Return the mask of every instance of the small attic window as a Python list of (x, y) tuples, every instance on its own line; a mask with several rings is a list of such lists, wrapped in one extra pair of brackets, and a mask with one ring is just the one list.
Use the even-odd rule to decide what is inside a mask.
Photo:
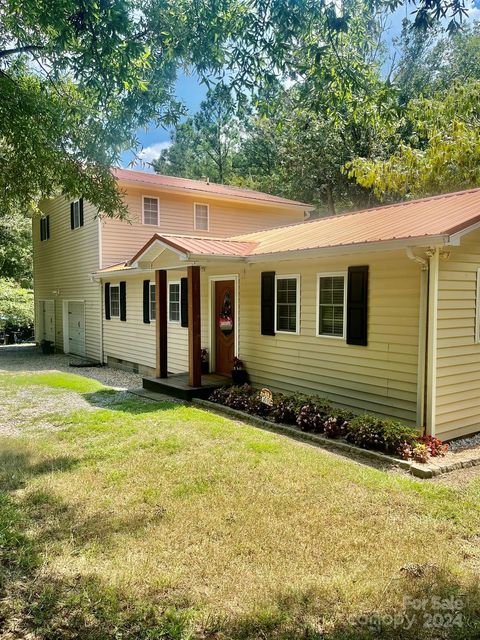
[(143, 224), (150, 225), (159, 226), (159, 199), (155, 197), (151, 197), (143, 196), (143, 205), (142, 218)]
[(205, 204), (195, 203), (194, 208), (194, 226), (195, 230), (208, 231), (209, 229), (209, 205)]

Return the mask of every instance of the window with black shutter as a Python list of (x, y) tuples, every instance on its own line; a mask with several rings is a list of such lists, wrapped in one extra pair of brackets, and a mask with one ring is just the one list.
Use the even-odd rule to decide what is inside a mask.
[(127, 318), (126, 313), (126, 282), (122, 280), (119, 284), (120, 311), (120, 320), (125, 322)]
[(49, 216), (48, 215), (43, 217), (40, 220), (40, 240), (43, 241), (48, 240), (50, 236)]
[(346, 343), (353, 345), (366, 346), (368, 343), (368, 278), (369, 270), (368, 266), (356, 266), (348, 268), (347, 299), (347, 336)]
[(181, 278), (180, 283), (180, 323), (182, 327), (188, 327), (188, 278)]
[(110, 283), (106, 282), (104, 286), (104, 299), (105, 317), (106, 321), (111, 319), (110, 300)]
[(84, 213), (83, 198), (79, 199), (70, 203), (70, 218), (71, 230), (76, 229), (84, 225)]
[(150, 323), (150, 280), (144, 280), (143, 283), (143, 323)]
[(261, 272), (261, 335), (275, 335), (275, 272)]

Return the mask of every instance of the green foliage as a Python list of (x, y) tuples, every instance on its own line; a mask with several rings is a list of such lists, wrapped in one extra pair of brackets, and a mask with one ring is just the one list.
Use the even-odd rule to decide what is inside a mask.
[(18, 211), (12, 211), (10, 215), (0, 212), (0, 272), (4, 278), (12, 278), (18, 282), (20, 286), (28, 288), (32, 287), (32, 225), (31, 220), (23, 215)]
[(206, 176), (215, 182), (224, 183), (230, 176), (232, 169), (232, 158), (239, 141), (239, 130), (238, 121), (235, 114), (235, 105), (229, 89), (224, 84), (219, 84), (208, 92), (206, 99), (201, 104), (198, 113), (177, 125), (173, 136), (172, 145), (163, 151), (158, 159), (154, 160), (152, 164), (156, 172), (167, 175), (175, 175), (190, 178), (200, 179)]
[(480, 81), (472, 81), (464, 86), (456, 85), (445, 94), (436, 94), (431, 98), (421, 98), (410, 103), (400, 124), (399, 133), (408, 132), (396, 151), (385, 159), (358, 158), (349, 164), (349, 175), (354, 177), (363, 187), (372, 189), (379, 199), (388, 199), (426, 196), (473, 187), (480, 185)]
[(33, 326), (34, 316), (34, 306), (33, 293), (31, 290), (19, 287), (14, 280), (6, 278), (0, 278), (0, 326), (23, 327), (28, 327)]

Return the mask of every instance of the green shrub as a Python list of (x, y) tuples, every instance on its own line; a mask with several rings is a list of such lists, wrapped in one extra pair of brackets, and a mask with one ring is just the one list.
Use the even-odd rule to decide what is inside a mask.
[(395, 454), (403, 443), (412, 444), (417, 439), (418, 435), (417, 431), (413, 428), (405, 425), (399, 421), (380, 418), (376, 416), (368, 414), (364, 414), (353, 419), (350, 423), (346, 439), (354, 444), (363, 448), (382, 450), (390, 453)]

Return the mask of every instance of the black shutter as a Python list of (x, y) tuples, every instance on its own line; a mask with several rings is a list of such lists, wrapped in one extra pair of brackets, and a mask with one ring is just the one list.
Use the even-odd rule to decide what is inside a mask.
[(46, 239), (49, 239), (50, 235), (49, 222), (49, 215), (47, 215), (46, 220)]
[(41, 241), (45, 240), (44, 231), (44, 218), (41, 218), (40, 221), (40, 239)]
[(79, 210), (80, 226), (83, 226), (84, 224), (84, 207), (83, 198), (80, 198), (79, 203)]
[(110, 312), (110, 283), (106, 282), (104, 286), (104, 297), (105, 313), (105, 317), (106, 321), (111, 319)]
[(180, 300), (181, 322), (181, 327), (188, 327), (188, 278), (181, 278), (180, 283)]
[(368, 266), (357, 266), (348, 268), (347, 303), (347, 344), (366, 346), (368, 342), (368, 274), (369, 270)]
[(144, 280), (143, 283), (143, 323), (150, 323), (150, 280)]
[(74, 227), (74, 202), (71, 202), (70, 205), (70, 218), (71, 228), (73, 231)]
[(126, 282), (122, 280), (119, 284), (120, 311), (120, 320), (122, 321), (126, 321)]
[(275, 272), (261, 272), (261, 335), (275, 335), (275, 311), (274, 307), (275, 303)]

